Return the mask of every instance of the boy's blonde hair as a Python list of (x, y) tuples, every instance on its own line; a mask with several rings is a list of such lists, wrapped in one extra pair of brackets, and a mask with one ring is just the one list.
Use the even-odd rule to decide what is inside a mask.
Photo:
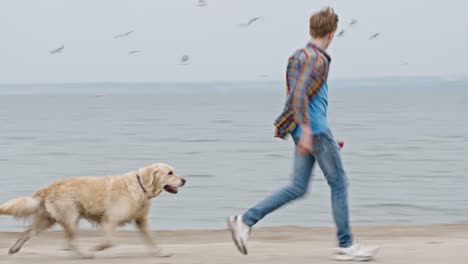
[(329, 34), (336, 31), (338, 24), (339, 19), (337, 15), (331, 7), (327, 7), (322, 9), (322, 10), (318, 12), (313, 14), (310, 18), (309, 24), (310, 28), (310, 35), (314, 38), (319, 38), (324, 37)]

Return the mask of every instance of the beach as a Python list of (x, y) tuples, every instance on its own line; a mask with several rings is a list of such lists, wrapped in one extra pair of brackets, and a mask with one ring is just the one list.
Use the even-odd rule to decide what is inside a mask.
[[(120, 231), (116, 236), (116, 246), (106, 251), (98, 252), (93, 260), (84, 260), (76, 258), (71, 252), (61, 250), (64, 245), (63, 233), (59, 231), (49, 231), (41, 234), (25, 244), (22, 250), (14, 255), (7, 255), (8, 248), (15, 242), (19, 234), (15, 232), (0, 232), (0, 242), (1, 250), (0, 263), (98, 263), (107, 264), (136, 262), (141, 263), (155, 263), (220, 264), (247, 263), (256, 264), (277, 263), (316, 264), (337, 263), (330, 259), (331, 250), (335, 245), (334, 228), (282, 226), (282, 227), (260, 228), (255, 230), (249, 243), (249, 256), (244, 256), (239, 254), (231, 240), (230, 233), (226, 230), (196, 230), (162, 231), (156, 232), (152, 235), (158, 238), (162, 247), (174, 255), (170, 258), (153, 258), (141, 241), (136, 231)], [(433, 264), (440, 263), (449, 264), (466, 263), (468, 259), (468, 252), (466, 248), (468, 241), (468, 224), (454, 224), (450, 225), (422, 225), (357, 227), (353, 229), (357, 238), (363, 243), (379, 245), (381, 248), (375, 262), (382, 264), (415, 263)], [(81, 230), (77, 243), (84, 252), (99, 243), (101, 236), (97, 229)]]

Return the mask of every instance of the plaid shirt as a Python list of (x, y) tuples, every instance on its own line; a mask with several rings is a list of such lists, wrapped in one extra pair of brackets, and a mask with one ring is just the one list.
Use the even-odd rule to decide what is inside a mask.
[(331, 60), (330, 56), (322, 49), (310, 41), (305, 48), (298, 50), (289, 58), (286, 75), (287, 83), (287, 100), (283, 112), (276, 120), (274, 124), (276, 128), (275, 137), (284, 138), (296, 128), (297, 124), (310, 124), (308, 113), (308, 109), (309, 103), (315, 96), (327, 79), (329, 67)]

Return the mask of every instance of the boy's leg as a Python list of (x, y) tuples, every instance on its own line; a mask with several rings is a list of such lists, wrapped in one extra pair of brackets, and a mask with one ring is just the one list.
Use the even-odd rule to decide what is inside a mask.
[(323, 136), (317, 137), (316, 142), (317, 147), (314, 151), (314, 154), (331, 190), (331, 197), (333, 217), (337, 228), (337, 235), (340, 247), (345, 247), (350, 245), (353, 241), (349, 220), (348, 195), (348, 180), (341, 159), (339, 147), (331, 135), (325, 133)]
[(379, 248), (377, 247), (362, 246), (353, 240), (349, 220), (348, 195), (348, 180), (343, 166), (339, 147), (330, 132), (318, 138), (315, 144), (317, 147), (314, 151), (315, 156), (319, 165), (322, 170), (331, 189), (331, 193), (333, 217), (337, 228), (337, 235), (339, 246), (335, 251), (334, 259), (339, 260), (369, 260), (374, 258)]
[(313, 155), (302, 155), (296, 152), (295, 151), (294, 162), (294, 170), (291, 183), (288, 185), (278, 190), (248, 210), (246, 212), (243, 216), (243, 220), (247, 225), (252, 226), (256, 224), (260, 220), (267, 215), (285, 204), (301, 197), (307, 192), (315, 159)]
[(295, 151), (294, 162), (294, 169), (292, 181), (288, 186), (286, 186), (275, 192), (245, 212), (245, 214), (238, 216), (233, 216), (228, 219), (228, 225), (232, 233), (233, 239), (237, 247), (243, 254), (247, 254), (246, 245), (250, 232), (251, 227), (264, 217), (285, 204), (303, 196), (307, 191), (315, 159), (313, 155), (301, 155)]

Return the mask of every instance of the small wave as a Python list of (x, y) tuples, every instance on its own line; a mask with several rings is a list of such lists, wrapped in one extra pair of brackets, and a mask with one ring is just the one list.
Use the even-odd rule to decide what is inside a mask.
[(454, 139), (463, 139), (466, 137), (463, 135), (447, 135), (449, 136), (445, 136), (445, 138)]
[(394, 157), (398, 156), (397, 154), (393, 153), (377, 153), (379, 154), (374, 154), (375, 157)]
[(285, 157), (285, 156), (281, 154), (277, 154), (274, 153), (270, 154), (266, 154), (265, 157), (275, 157), (273, 158), (280, 157)]
[(185, 152), (182, 154), (187, 155), (198, 155), (202, 153), (200, 152), (194, 151), (192, 152)]
[(440, 173), (453, 173), (457, 171), (455, 170), (449, 170), (433, 169), (428, 171), (431, 171), (429, 172)]
[(52, 156), (68, 156), (72, 154), (65, 152), (44, 152), (46, 153), (42, 153), (41, 155)]
[(410, 209), (416, 210), (435, 211), (441, 211), (445, 209), (443, 209), (435, 207), (418, 205), (413, 204), (399, 203), (378, 203), (374, 204), (362, 205), (362, 207), (371, 208), (379, 208), (383, 207), (388, 208)]
[(11, 136), (6, 138), (8, 139), (6, 140), (29, 140), (36, 139), (36, 137), (24, 136)]
[(227, 123), (233, 123), (233, 121), (229, 120), (214, 120), (213, 123), (222, 123), (220, 124)]
[(97, 143), (104, 142), (105, 140), (105, 138), (96, 138), (88, 137), (85, 137), (81, 138), (69, 138), (68, 140), (75, 142), (79, 142), (79, 143), (83, 142), (88, 143)]
[(188, 178), (212, 178), (216, 177), (215, 175), (205, 174), (189, 174), (185, 176)]
[(180, 142), (184, 142), (197, 143), (206, 143), (215, 142), (219, 142), (222, 140), (216, 139), (182, 139), (184, 140), (180, 140)]
[(424, 148), (420, 146), (406, 146), (401, 148), (403, 150), (420, 150)]

